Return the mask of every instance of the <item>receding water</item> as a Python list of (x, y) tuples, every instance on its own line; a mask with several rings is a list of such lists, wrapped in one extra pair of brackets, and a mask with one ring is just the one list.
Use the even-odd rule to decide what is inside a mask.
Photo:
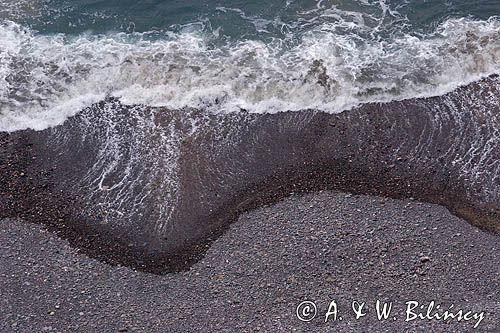
[(476, 224), (498, 232), (500, 164), (499, 76), (500, 72), (500, 4), (499, 0), (457, 1), (322, 0), (318, 1), (84, 1), (0, 0), (0, 133), (0, 149), (0, 186), (5, 195), (0, 198), (0, 217), (20, 217), (60, 229), (65, 226), (72, 230), (67, 237), (96, 257), (154, 271), (165, 271), (163, 259), (185, 266), (207, 247), (200, 246), (243, 211), (279, 199), (291, 192), (330, 189), (418, 199), (444, 205)]

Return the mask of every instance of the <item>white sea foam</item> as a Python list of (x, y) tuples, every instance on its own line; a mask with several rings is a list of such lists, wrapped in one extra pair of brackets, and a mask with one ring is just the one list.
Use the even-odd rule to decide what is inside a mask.
[[(68, 36), (63, 34), (40, 35), (11, 21), (0, 22), (0, 131), (12, 131), (29, 128), (39, 130), (60, 124), (84, 108), (109, 96), (117, 97), (125, 104), (141, 104), (179, 109), (186, 107), (203, 108), (215, 112), (234, 112), (243, 109), (253, 112), (277, 112), (290, 110), (317, 109), (329, 112), (339, 112), (363, 103), (439, 95), (485, 76), (500, 72), (500, 20), (496, 18), (480, 21), (464, 18), (447, 20), (428, 33), (405, 33), (397, 29), (381, 32), (378, 24), (367, 24), (370, 17), (353, 12), (340, 12), (332, 8), (322, 8), (320, 2), (317, 7), (323, 21), (317, 21), (318, 12), (301, 13), (299, 22), (304, 28), (289, 39), (271, 38), (265, 41), (252, 39), (222, 42), (217, 33), (207, 34), (190, 27), (178, 33), (167, 32)], [(265, 29), (267, 24), (281, 24), (258, 21), (259, 29)], [(397, 15), (386, 8), (384, 15)], [(289, 26), (282, 31), (293, 31), (297, 27)]]

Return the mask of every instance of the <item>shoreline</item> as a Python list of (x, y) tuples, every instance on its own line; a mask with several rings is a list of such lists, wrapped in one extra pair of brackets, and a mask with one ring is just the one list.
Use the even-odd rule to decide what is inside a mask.
[[(442, 314), (453, 304), (455, 313), (461, 310), (484, 316), (478, 327), (477, 332), (497, 332), (500, 327), (499, 261), (500, 238), (476, 228), (451, 214), (442, 207), (410, 200), (396, 200), (378, 197), (324, 191), (313, 194), (291, 196), (273, 205), (259, 208), (242, 215), (208, 250), (205, 256), (187, 271), (158, 276), (119, 266), (111, 266), (90, 258), (64, 241), (39, 226), (21, 221), (5, 220), (0, 221), (0, 243), (3, 249), (0, 254), (0, 306), (5, 310), (0, 313), (0, 331), (19, 332), (30, 330), (53, 332), (65, 331), (148, 332), (180, 331), (191, 332), (202, 329), (207, 332), (302, 331), (330, 332), (334, 329), (340, 332), (365, 330), (381, 332), (397, 331), (470, 332), (477, 320), (406, 320), (406, 302), (417, 302), (423, 306), (440, 305), (438, 313)], [(296, 307), (305, 300), (314, 301), (318, 308), (317, 317), (310, 322), (301, 322), (296, 316)], [(374, 307), (377, 300), (394, 304), (390, 319), (378, 321)], [(331, 300), (336, 301), (342, 320), (323, 322)], [(353, 300), (366, 303), (367, 315), (357, 321), (350, 309)]]
[[(252, 114), (208, 115), (196, 110), (184, 114), (161, 109), (147, 109), (140, 115), (112, 100), (114, 107), (103, 109), (99, 105), (76, 116), (60, 126), (40, 132), (24, 131), (0, 135), (0, 218), (18, 218), (44, 224), (90, 256), (114, 265), (123, 265), (158, 274), (185, 270), (201, 259), (206, 251), (243, 212), (280, 201), (291, 194), (332, 190), (397, 198), (412, 198), (445, 206), (455, 214), (489, 231), (500, 233), (500, 208), (495, 200), (500, 194), (495, 181), (495, 156), (500, 146), (487, 147), (500, 125), (498, 107), (494, 99), (483, 101), (497, 108), (489, 109), (487, 104), (468, 108), (461, 99), (456, 102), (462, 109), (450, 109), (449, 102), (454, 98), (483, 96), (487, 88), (500, 99), (497, 89), (498, 77), (492, 77), (441, 97), (373, 105), (336, 115), (311, 111), (258, 115)], [(171, 210), (166, 231), (157, 228), (157, 221), (165, 222), (166, 218), (158, 215), (166, 204), (164, 182), (169, 180), (168, 170), (161, 169), (162, 148), (157, 134), (172, 124), (180, 131), (176, 198)], [(117, 167), (105, 182), (106, 189), (118, 181), (128, 186), (112, 191), (97, 189), (94, 180), (107, 171), (109, 163)], [(135, 194), (147, 187), (151, 192), (139, 206), (135, 206)], [(205, 122), (194, 136), (181, 136), (191, 130), (189, 122)], [(463, 177), (463, 167), (473, 165), (478, 179)], [(471, 149), (480, 144), (485, 146), (473, 156), (469, 156)], [(106, 147), (116, 141), (124, 143), (114, 150)], [(130, 199), (119, 201), (123, 192)], [(110, 125), (117, 127), (110, 137)], [(114, 210), (126, 213), (110, 215)], [(463, 161), (457, 164), (457, 154)]]

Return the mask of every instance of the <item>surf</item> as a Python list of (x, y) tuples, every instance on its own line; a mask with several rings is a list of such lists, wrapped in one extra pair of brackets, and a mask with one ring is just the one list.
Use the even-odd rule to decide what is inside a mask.
[(190, 27), (178, 32), (166, 31), (151, 31), (139, 33), (121, 33), (68, 35), (63, 33), (44, 35), (11, 21), (4, 21), (0, 25), (0, 130), (9, 132), (28, 128), (39, 130), (59, 125), (82, 110), (106, 98), (117, 98), (125, 105), (140, 105), (181, 110), (185, 108), (205, 109), (215, 113), (239, 112), (243, 110), (254, 113), (271, 113), (312, 109), (333, 113), (342, 112), (363, 104), (443, 95), (459, 87), (500, 72), (500, 20), (493, 17), (487, 20), (475, 20), (467, 18), (448, 19), (428, 33), (412, 32), (391, 32), (391, 36), (383, 38), (362, 22), (340, 21), (322, 23), (293, 36), (294, 42), (286, 42), (281, 38), (227, 40), (213, 33)]

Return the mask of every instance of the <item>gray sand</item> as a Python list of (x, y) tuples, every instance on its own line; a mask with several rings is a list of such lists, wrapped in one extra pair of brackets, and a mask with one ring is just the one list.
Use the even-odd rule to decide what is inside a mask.
[[(426, 304), (433, 300), (447, 310), (453, 302), (455, 310), (484, 311), (484, 318), (476, 332), (500, 332), (500, 237), (476, 229), (439, 206), (410, 201), (399, 201), (366, 196), (353, 196), (340, 193), (325, 192), (312, 195), (293, 196), (275, 205), (255, 210), (243, 216), (208, 250), (207, 255), (188, 272), (159, 276), (133, 271), (124, 267), (112, 267), (81, 255), (65, 241), (37, 226), (14, 220), (0, 221), (0, 332), (291, 332), (472, 332), (476, 319), (466, 322), (417, 320), (405, 322), (405, 302), (413, 300)], [(315, 300), (318, 310), (317, 318), (308, 323), (300, 322), (296, 316), (296, 305), (305, 300)], [(377, 300), (395, 302), (389, 321), (377, 321), (374, 309)], [(350, 304), (354, 300), (367, 303), (368, 315), (358, 320), (354, 319)], [(331, 300), (338, 302), (339, 315), (343, 320), (324, 322), (325, 313)]]

